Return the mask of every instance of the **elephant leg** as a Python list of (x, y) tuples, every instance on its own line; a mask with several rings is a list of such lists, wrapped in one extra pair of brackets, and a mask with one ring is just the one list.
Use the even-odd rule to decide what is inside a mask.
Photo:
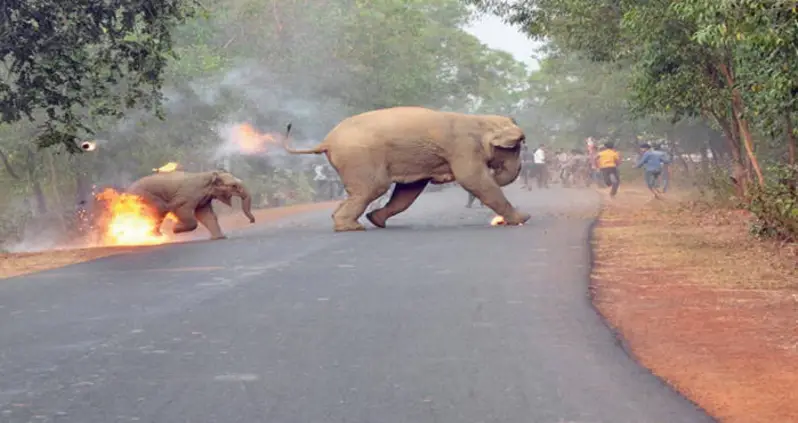
[(158, 237), (162, 236), (162, 233), (160, 229), (165, 219), (167, 213), (159, 211), (156, 215), (156, 219), (154, 225), (152, 229), (152, 234)]
[(505, 196), (501, 188), (494, 180), (489, 172), (484, 166), (469, 164), (453, 164), (452, 169), (456, 178), (464, 188), (480, 200), (480, 202), (504, 218), (508, 225), (517, 225), (526, 222), (530, 217), (529, 213), (520, 212), (513, 207)]
[(352, 187), (346, 186), (346, 191), (348, 195), (338, 206), (331, 216), (334, 222), (334, 231), (338, 232), (353, 231), (359, 231), (366, 230), (364, 226), (358, 222), (358, 218), (364, 213), (369, 204), (385, 193), (390, 187), (390, 183), (376, 184), (370, 186), (360, 183)]
[(186, 232), (190, 232), (196, 229), (198, 225), (197, 219), (195, 217), (195, 212), (193, 208), (181, 207), (173, 212), (178, 221), (174, 226), (173, 233), (177, 234)]
[(406, 210), (417, 198), (428, 184), (427, 180), (404, 184), (400, 183), (396, 183), (390, 199), (385, 206), (376, 210), (369, 212), (366, 216), (371, 223), (380, 228), (385, 228), (385, 223), (387, 219)]
[(209, 230), (212, 240), (220, 239), (224, 239), (227, 237), (222, 233), (217, 216), (213, 210), (210, 203), (206, 206), (198, 208), (195, 212), (196, 219), (205, 227)]
[(152, 215), (154, 216), (155, 220), (152, 230), (152, 235), (159, 237), (163, 235), (160, 229), (165, 218), (169, 211), (166, 203), (157, 197), (146, 193), (139, 193), (138, 196), (142, 198), (147, 205), (151, 208)]

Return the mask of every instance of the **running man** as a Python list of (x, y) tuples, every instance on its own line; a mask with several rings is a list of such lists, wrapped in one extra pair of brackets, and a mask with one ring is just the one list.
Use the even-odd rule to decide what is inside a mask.
[(660, 192), (657, 188), (658, 180), (663, 168), (663, 165), (670, 162), (670, 158), (665, 155), (664, 153), (652, 150), (650, 145), (645, 143), (640, 146), (641, 155), (635, 167), (644, 169), (645, 180), (649, 190), (651, 191), (656, 199), (659, 199)]
[(663, 155), (667, 159), (663, 162), (663, 166), (661, 178), (663, 184), (662, 189), (662, 193), (666, 193), (668, 189), (670, 176), (670, 165), (672, 161), (672, 158), (670, 154), (662, 149), (662, 144), (656, 144), (652, 147), (655, 151)]
[(549, 183), (549, 177), (545, 145), (541, 144), (535, 151), (533, 157), (535, 173), (535, 177), (537, 178), (537, 184), (539, 188), (549, 188), (548, 181)]
[(523, 184), (523, 188), (530, 189), (529, 183), (529, 179), (532, 173), (534, 169), (533, 152), (529, 150), (527, 145), (525, 143), (522, 152), (522, 168)]
[(604, 144), (605, 148), (598, 152), (596, 156), (596, 164), (602, 176), (606, 186), (611, 186), (610, 195), (613, 198), (617, 193), (620, 182), (618, 167), (621, 162), (620, 153), (614, 149), (614, 143), (609, 141)]

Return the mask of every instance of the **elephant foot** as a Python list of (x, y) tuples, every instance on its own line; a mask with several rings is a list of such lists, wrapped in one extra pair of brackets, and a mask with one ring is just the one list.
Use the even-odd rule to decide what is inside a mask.
[(380, 210), (375, 210), (366, 214), (366, 218), (375, 226), (379, 228), (384, 228), (386, 227), (385, 223), (386, 219), (382, 218), (380, 218), (376, 213)]
[(526, 223), (531, 217), (530, 213), (518, 212), (511, 216), (505, 217), (505, 221), (507, 225), (520, 225)]
[(334, 224), (334, 232), (341, 232), (360, 231), (364, 231), (367, 229), (361, 224), (357, 222), (353, 224)]

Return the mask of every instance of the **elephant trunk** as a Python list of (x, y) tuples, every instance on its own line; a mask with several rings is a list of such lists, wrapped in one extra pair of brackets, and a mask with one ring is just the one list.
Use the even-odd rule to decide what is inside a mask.
[(514, 182), (517, 178), (521, 171), (521, 165), (520, 160), (517, 164), (509, 163), (505, 163), (501, 168), (494, 170), (494, 179), (499, 186), (503, 187), (508, 185)]
[(240, 191), (240, 196), (242, 204), (242, 210), (244, 214), (248, 217), (251, 223), (255, 223), (255, 218), (251, 211), (252, 202), (252, 198), (250, 194), (246, 188), (242, 187)]

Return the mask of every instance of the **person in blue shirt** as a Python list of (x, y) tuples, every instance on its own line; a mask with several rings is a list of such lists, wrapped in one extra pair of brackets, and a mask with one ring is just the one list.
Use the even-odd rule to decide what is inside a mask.
[(657, 187), (658, 179), (662, 172), (664, 165), (670, 163), (670, 158), (663, 153), (652, 149), (650, 145), (646, 143), (640, 146), (641, 155), (635, 167), (644, 169), (644, 174), (646, 183), (649, 189), (654, 195), (655, 198), (659, 198), (659, 194)]
[(668, 189), (669, 183), (670, 170), (669, 168), (672, 161), (669, 154), (666, 151), (662, 150), (662, 144), (656, 144), (652, 147), (654, 151), (663, 155), (667, 159), (663, 163), (663, 168), (661, 174), (662, 188), (662, 192), (666, 193)]

